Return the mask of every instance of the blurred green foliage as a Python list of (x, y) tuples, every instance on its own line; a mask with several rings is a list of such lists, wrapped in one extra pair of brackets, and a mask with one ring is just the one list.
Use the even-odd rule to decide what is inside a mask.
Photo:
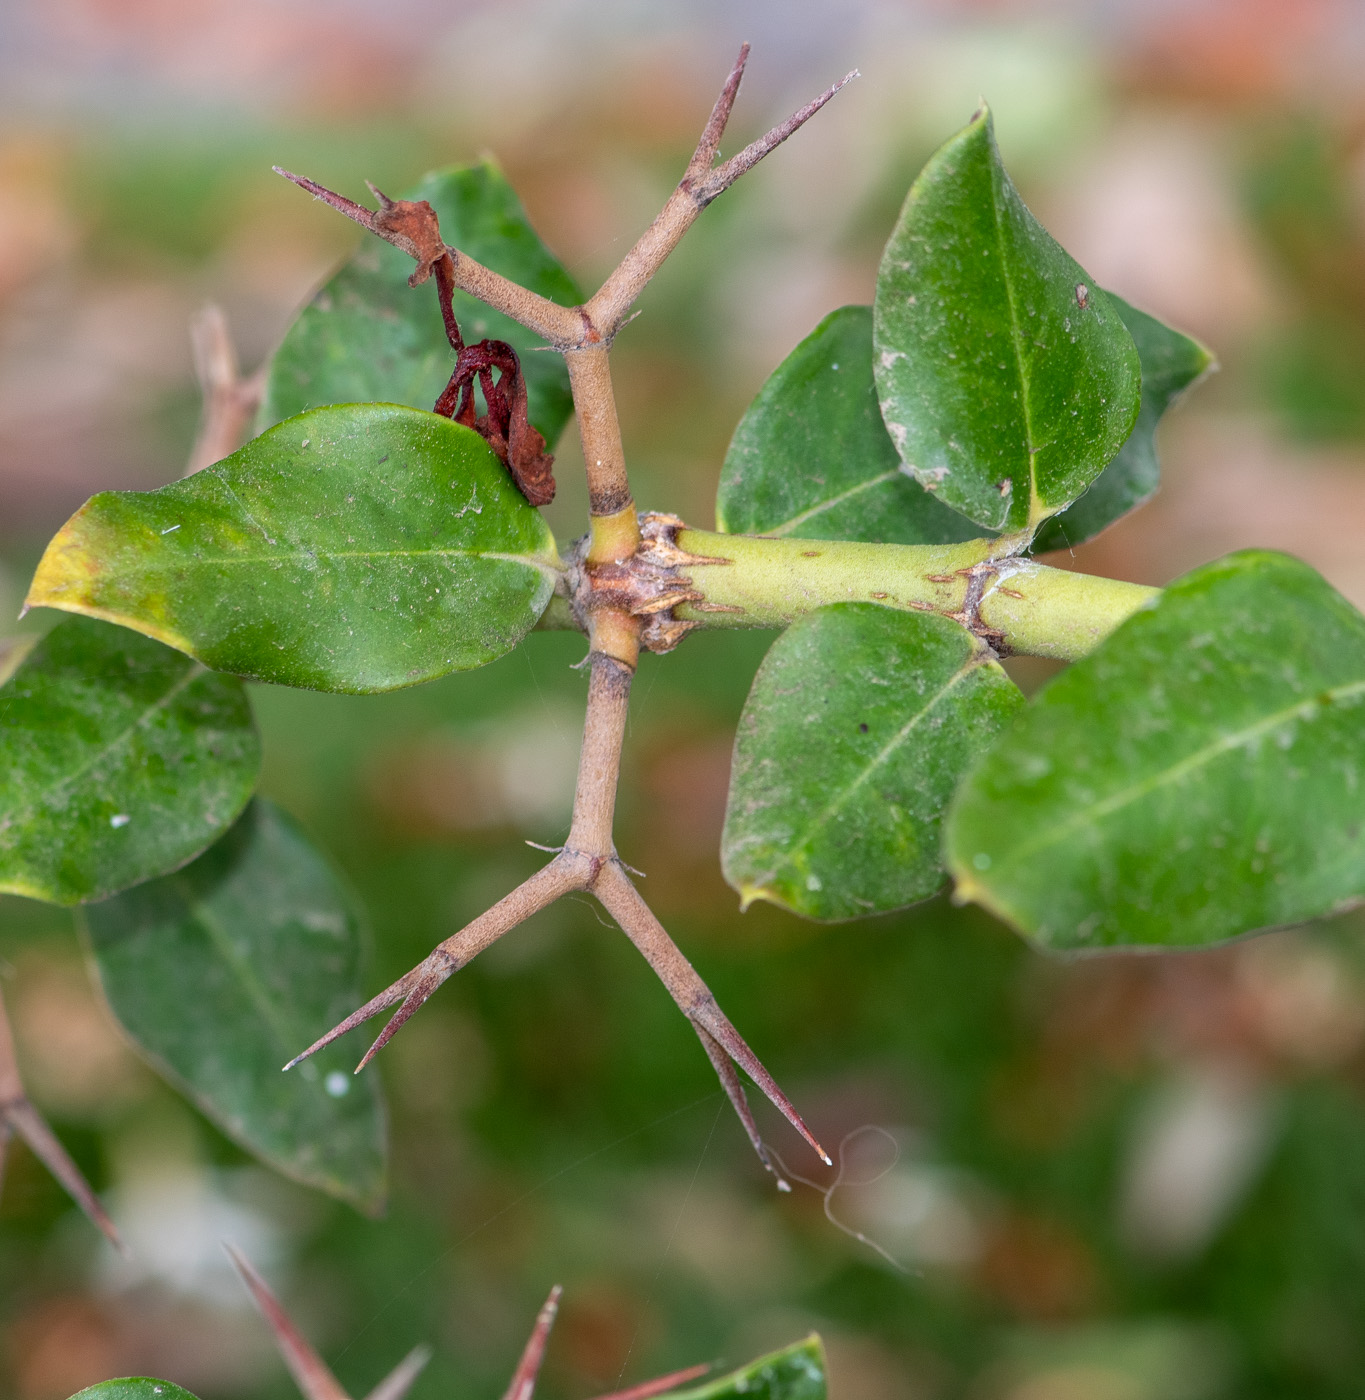
[(1288, 297), (1288, 317), (1264, 351), (1264, 375), (1268, 391), (1291, 433), (1310, 442), (1365, 439), (1365, 211), (1354, 188), (1355, 141), (1349, 132), (1329, 125), (1320, 115), (1299, 114), (1265, 121), (1250, 142), (1244, 193), (1252, 221), (1273, 258)]

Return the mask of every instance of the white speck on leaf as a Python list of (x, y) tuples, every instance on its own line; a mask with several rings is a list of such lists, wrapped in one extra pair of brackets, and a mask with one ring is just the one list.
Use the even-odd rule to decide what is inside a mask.
[(115, 829), (121, 828), (129, 824), (131, 820), (131, 815), (124, 813), (120, 813), (110, 816), (110, 826)]
[(173, 532), (181, 528), (180, 524), (178, 523), (160, 531), (160, 534), (163, 536)]

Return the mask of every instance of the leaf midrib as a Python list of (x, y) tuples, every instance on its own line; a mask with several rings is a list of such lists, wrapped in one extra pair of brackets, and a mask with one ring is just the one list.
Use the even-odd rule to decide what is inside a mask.
[[(288, 526), (295, 523), (292, 517), (283, 529), (270, 522), (278, 537), (286, 539), (291, 548), (300, 552), (284, 552), (261, 558), (257, 556), (235, 556), (215, 562), (232, 562), (255, 563), (304, 558), (399, 558), (456, 555), (520, 563), (553, 574), (557, 573), (552, 564), (536, 556), (528, 556), (502, 551), (463, 547), (429, 550), (350, 551), (327, 549), (310, 549)], [(260, 534), (267, 544), (275, 545), (275, 538), (267, 527), (257, 519), (223, 473), (213, 467), (212, 474), (224, 488), (243, 516)]]
[(849, 500), (866, 491), (904, 476), (900, 468), (893, 468), (868, 479), (842, 492), (828, 498), (777, 525), (760, 532), (763, 536), (778, 537), (786, 535), (811, 519)]
[[(194, 661), (176, 682), (160, 697), (100, 750), (71, 772), (58, 780), (56, 784), (41, 791), (27, 808), (17, 814), (21, 826), (43, 807), (50, 806), (59, 794), (111, 755), (122, 745), (130, 741), (135, 732), (168, 707), (183, 690), (208, 671), (207, 667)], [(14, 824), (17, 815), (11, 812), (0, 826), (0, 836)]]
[(1161, 773), (1142, 780), (1078, 812), (1050, 832), (1030, 840), (1015, 848), (1008, 858), (995, 867), (994, 871), (1007, 870), (1025, 858), (1056, 844), (1083, 827), (1104, 819), (1128, 805), (1237, 749), (1244, 747), (1259, 736), (1292, 719), (1308, 704), (1320, 705), (1324, 699), (1332, 703), (1365, 694), (1365, 678), (1331, 688), (1314, 696), (1304, 697), (1254, 723), (1207, 744)]
[(538, 570), (556, 578), (561, 571), (552, 564), (540, 558), (503, 551), (452, 548), (420, 550), (331, 550), (327, 549), (286, 551), (265, 555), (218, 555), (198, 554), (175, 562), (178, 567), (201, 565), (260, 564), (341, 559), (377, 559), (462, 558), (486, 559), (517, 564)]
[(807, 827), (806, 832), (799, 841), (789, 847), (782, 860), (773, 866), (765, 878), (755, 883), (766, 885), (775, 880), (780, 871), (796, 868), (795, 857), (809, 848), (816, 836), (870, 779), (873, 773), (885, 765), (915, 729), (963, 679), (989, 659), (984, 652), (977, 651), (972, 654), (954, 674), (883, 747), (861, 773), (838, 794)]
[(176, 882), (186, 889), (186, 905), (193, 911), (193, 917), (208, 935), (209, 942), (236, 977), (251, 1003), (276, 1038), (278, 1050), (288, 1054), (295, 1043), (302, 1041), (302, 1036), (277, 1010), (265, 988), (254, 974), (249, 960), (240, 956), (219, 918), (208, 903), (194, 897), (193, 887), (187, 877), (177, 876)]
[[(1033, 429), (1029, 386), (1025, 378), (1021, 331), (1015, 299), (1015, 292), (1003, 236), (999, 182), (1002, 172), (997, 170), (997, 163), (993, 159), (990, 163), (991, 200), (997, 247), (1010, 317), (1012, 339), (1014, 348), (1014, 366), (1020, 389), (1020, 400), (1024, 418), (1029, 488), (1028, 522), (1032, 522), (1038, 501), (1035, 440)], [(1001, 525), (1008, 525), (1013, 508), (1013, 496)]]

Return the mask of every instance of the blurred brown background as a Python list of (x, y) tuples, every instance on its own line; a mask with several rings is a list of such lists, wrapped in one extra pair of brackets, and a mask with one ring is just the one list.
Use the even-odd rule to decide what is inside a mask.
[[(154, 1370), (218, 1400), (291, 1393), (216, 1248), (230, 1235), (270, 1274), (358, 1391), (419, 1338), (439, 1348), (414, 1397), (496, 1395), (547, 1284), (569, 1284), (546, 1400), (715, 1355), (734, 1361), (818, 1325), (831, 1342), (837, 1400), (1161, 1400), (1365, 1394), (1365, 927), (1349, 918), (1199, 956), (1064, 964), (1036, 958), (988, 919), (940, 903), (871, 923), (822, 930), (761, 908), (739, 920), (715, 861), (732, 728), (764, 639), (702, 638), (644, 668), (628, 757), (624, 853), (737, 1022), (827, 1137), (879, 1123), (900, 1141), (901, 1162), (874, 1187), (840, 1192), (835, 1209), (912, 1269), (904, 1276), (827, 1223), (815, 1192), (775, 1199), (717, 1104), (707, 1068), (660, 993), (583, 907), (547, 914), (461, 974), (387, 1051), (397, 1158), (390, 1221), (366, 1223), (253, 1167), (134, 1061), (86, 987), (66, 914), (0, 899), (0, 956), (33, 1093), (114, 1206), (139, 1258), (117, 1268), (29, 1157), (17, 1152), (0, 1203), (0, 1393), (52, 1400), (114, 1372)], [(926, 155), (989, 98), (1006, 160), (1033, 210), (1098, 281), (1210, 343), (1223, 367), (1161, 430), (1166, 480), (1157, 501), (1075, 553), (1077, 567), (1155, 583), (1244, 544), (1291, 550), (1365, 606), (1365, 6), (1357, 0), (987, 0), (975, 3), (356, 0), (12, 0), (0, 8), (0, 611), (12, 618), (45, 539), (95, 489), (156, 487), (180, 473), (199, 413), (186, 325), (206, 300), (224, 305), (248, 368), (266, 356), (311, 288), (354, 244), (351, 226), (269, 172), (278, 163), (359, 197), (365, 176), (396, 194), (428, 167), (492, 152), (508, 171), (541, 234), (587, 288), (626, 250), (675, 182), (741, 39), (755, 45), (728, 151), (855, 65), (864, 76), (706, 215), (647, 294), (614, 359), (639, 500), (706, 526), (729, 432), (766, 374), (835, 305), (871, 299), (877, 257), (910, 180)], [(560, 834), (582, 700), (573, 639), (542, 637), (489, 671), (371, 702), (258, 690), (270, 791), (307, 821), (365, 893), (376, 926), (376, 986), (529, 870), (520, 838)], [(560, 448), (559, 535), (582, 529), (572, 428)], [(850, 1142), (855, 1176), (885, 1144), (866, 1134)]]

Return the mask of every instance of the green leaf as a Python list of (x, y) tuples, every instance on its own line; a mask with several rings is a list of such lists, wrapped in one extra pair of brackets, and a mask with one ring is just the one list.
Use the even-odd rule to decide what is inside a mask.
[(376, 1075), (355, 1076), (346, 1051), (331, 1046), (288, 1074), (280, 1067), (363, 1001), (361, 920), (352, 898), (294, 821), (259, 798), (223, 839), (187, 868), (86, 909), (83, 924), (100, 982), (112, 1011), (150, 1063), (234, 1140), (282, 1173), (373, 1212), (382, 1207), (386, 1165), (384, 1114)]
[(210, 673), (203, 666), (157, 642), (91, 619), (73, 618), (61, 623), (30, 651), (0, 692), (0, 891), (65, 905), (99, 898), (180, 867), (217, 839), (241, 812), (255, 786), (261, 751), (246, 692), (239, 680)]
[(746, 903), (762, 898), (816, 920), (848, 919), (899, 908), (932, 895), (944, 883), (940, 830), (944, 810), (966, 768), (1023, 702), (986, 646), (949, 618), (853, 602), (823, 608), (797, 621), (773, 644), (756, 677), (739, 723), (722, 848), (723, 873)]
[(1156, 319), (1111, 292), (1106, 293), (1133, 337), (1139, 355), (1142, 376), (1141, 405), (1135, 427), (1120, 452), (1079, 499), (1064, 511), (1043, 523), (1033, 541), (1033, 552), (1067, 548), (1088, 540), (1149, 498), (1158, 487), (1160, 470), (1156, 444), (1156, 427), (1171, 403), (1214, 366), (1214, 357), (1207, 347)]
[(152, 492), (106, 492), (92, 498), (49, 543), (26, 601), (102, 617), (156, 638), (221, 671), (291, 686), (358, 693), (390, 690), (484, 664), (511, 649), (538, 619), (551, 595), (559, 563), (552, 536), (541, 515), (525, 501), (492, 451), (476, 433), (439, 416), (394, 405), (364, 404), (314, 410), (275, 427), (212, 468)]
[(727, 1375), (698, 1387), (669, 1393), (669, 1400), (827, 1400), (827, 1368), (823, 1345), (818, 1335), (813, 1334), (803, 1341), (765, 1356)]
[(882, 420), (873, 380), (872, 308), (848, 305), (830, 314), (774, 371), (738, 425), (722, 470), (716, 509), (719, 530), (734, 533), (911, 544), (956, 542), (980, 535), (979, 529), (924, 490), (903, 467)]
[(969, 775), (950, 816), (946, 848), (960, 897), (977, 901), (1042, 944), (1063, 949), (1144, 945), (1204, 946), (1253, 930), (1305, 921), (1365, 897), (1365, 619), (1308, 566), (1286, 556), (1249, 550), (1195, 570), (1126, 622), (1091, 654), (1045, 686), (1021, 720)]
[[(434, 282), (412, 289), (406, 282), (414, 267), (411, 257), (368, 235), (353, 257), (319, 290), (293, 323), (271, 362), (260, 419), (262, 428), (314, 407), (350, 402), (392, 402), (429, 410), (446, 384), (455, 363), (445, 335)], [(491, 161), (430, 173), (402, 198), (428, 201), (437, 212), (444, 240), (499, 273), (562, 305), (577, 305), (583, 297), (567, 273), (539, 239), (506, 178)], [(458, 291), (453, 304), (466, 342), (492, 338), (507, 341), (519, 354), (528, 391), (530, 420), (553, 445), (573, 409), (564, 357), (536, 349), (543, 343), (532, 332)]]
[(1139, 409), (1140, 373), (1137, 350), (1114, 305), (1027, 211), (1001, 162), (986, 107), (929, 160), (910, 191), (880, 265), (874, 311), (875, 374), (883, 415), (902, 459), (941, 500), (988, 529), (1021, 531), (1075, 501), (1114, 457), (1132, 430)]
[(170, 1382), (151, 1378), (126, 1378), (102, 1382), (79, 1392), (70, 1400), (196, 1400), (189, 1392)]

